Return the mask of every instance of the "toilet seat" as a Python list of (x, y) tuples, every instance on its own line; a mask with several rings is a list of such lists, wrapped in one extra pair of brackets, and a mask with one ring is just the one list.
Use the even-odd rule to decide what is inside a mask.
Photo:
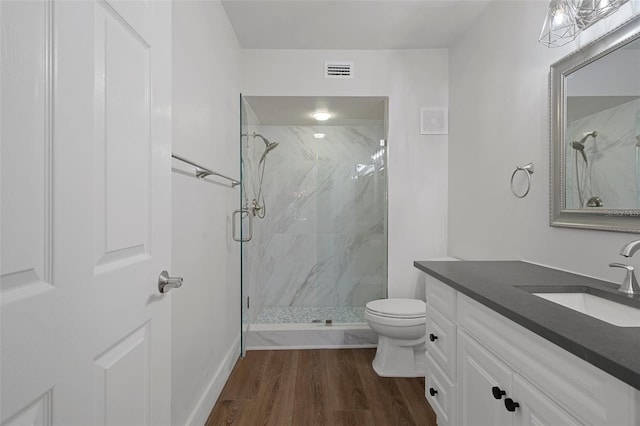
[(407, 318), (386, 316), (379, 315), (365, 310), (365, 320), (371, 323), (376, 323), (384, 326), (397, 327), (409, 327), (421, 325), (421, 326), (425, 326), (426, 322), (426, 317)]
[(394, 298), (370, 301), (366, 305), (366, 312), (373, 315), (380, 317), (402, 319), (424, 319), (426, 316), (426, 305), (423, 301), (414, 299)]

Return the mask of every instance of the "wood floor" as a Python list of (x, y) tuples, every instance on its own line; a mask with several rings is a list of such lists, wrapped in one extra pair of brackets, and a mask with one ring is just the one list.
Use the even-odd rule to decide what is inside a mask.
[(256, 425), (293, 426), (335, 426), (346, 425), (391, 426), (413, 425), (436, 426), (435, 415), (424, 396), (424, 378), (381, 378), (372, 370), (371, 363), (376, 349), (313, 350), (249, 351), (246, 357), (238, 361), (207, 421), (206, 426), (231, 425), (252, 426)]

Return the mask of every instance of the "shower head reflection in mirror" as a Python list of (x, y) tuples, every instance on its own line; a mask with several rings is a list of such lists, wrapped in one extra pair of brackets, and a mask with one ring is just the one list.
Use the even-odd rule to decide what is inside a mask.
[[(637, 141), (635, 137), (635, 117), (640, 108), (640, 97), (622, 97), (604, 96), (598, 97), (592, 96), (587, 98), (569, 97), (569, 104), (573, 109), (567, 123), (565, 157), (565, 166), (566, 204), (567, 208), (589, 211), (611, 209), (631, 209), (638, 206), (640, 199), (637, 195), (640, 188), (639, 172), (637, 158)], [(590, 199), (596, 196), (600, 198), (590, 203)]]
[[(570, 145), (575, 151), (575, 169), (576, 183), (579, 201), (581, 208), (585, 206), (584, 201), (585, 196), (583, 192), (586, 185), (585, 181), (588, 173), (589, 180), (591, 179), (591, 175), (589, 173), (589, 164), (585, 150), (585, 144), (588, 138), (592, 136), (595, 142), (597, 131), (591, 131), (584, 134), (583, 138), (578, 141), (572, 141)], [(578, 153), (580, 153), (584, 161), (584, 166), (582, 170), (582, 187), (581, 184), (581, 179), (578, 164)], [(590, 197), (590, 207), (601, 207), (603, 202), (595, 203), (591, 203), (591, 200), (597, 199), (600, 200), (599, 197)]]

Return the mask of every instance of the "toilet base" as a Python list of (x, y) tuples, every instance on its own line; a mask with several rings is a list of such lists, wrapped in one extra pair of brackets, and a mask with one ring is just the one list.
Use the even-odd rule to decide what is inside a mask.
[(424, 337), (416, 340), (403, 340), (393, 339), (379, 334), (376, 354), (372, 364), (374, 370), (380, 377), (424, 377), (426, 369), (426, 349)]

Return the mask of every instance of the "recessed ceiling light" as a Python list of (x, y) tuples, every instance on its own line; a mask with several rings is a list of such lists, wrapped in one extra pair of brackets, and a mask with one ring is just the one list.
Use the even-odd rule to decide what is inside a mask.
[(317, 112), (313, 114), (312, 113), (313, 118), (314, 118), (319, 121), (324, 121), (328, 120), (332, 116), (330, 113), (326, 112)]
[(325, 138), (325, 134), (323, 133), (316, 133), (312, 136), (317, 139), (321, 139)]

